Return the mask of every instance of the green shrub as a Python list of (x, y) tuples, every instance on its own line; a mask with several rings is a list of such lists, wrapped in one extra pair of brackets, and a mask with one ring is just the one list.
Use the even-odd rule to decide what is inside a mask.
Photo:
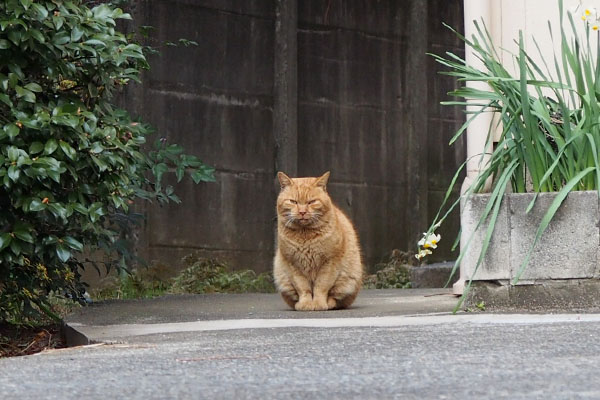
[(174, 280), (171, 288), (171, 292), (176, 293), (238, 293), (257, 292), (268, 293), (275, 291), (272, 275), (267, 273), (257, 274), (253, 270), (229, 271), (226, 265), (216, 260), (203, 258), (195, 254), (184, 257), (184, 262), (186, 267)]
[(112, 95), (132, 81), (138, 81), (140, 70), (148, 67), (142, 47), (116, 30), (116, 20), (131, 17), (109, 3), (90, 8), (80, 0), (65, 1), (47, 0), (7, 0), (0, 3), (0, 321), (19, 314), (37, 313), (37, 307), (47, 312), (47, 294), (53, 291), (65, 293), (79, 299), (83, 290), (79, 272), (86, 265), (82, 252), (90, 253), (98, 249), (110, 254), (115, 262), (124, 263), (124, 248), (117, 243), (119, 221), (126, 218), (130, 205), (137, 199), (156, 200), (160, 202), (179, 201), (172, 187), (161, 184), (163, 176), (172, 167), (179, 182), (187, 171), (195, 182), (213, 180), (213, 170), (205, 166), (196, 157), (184, 154), (180, 146), (156, 139), (152, 151), (143, 150), (150, 127), (132, 119), (127, 112), (114, 106)]

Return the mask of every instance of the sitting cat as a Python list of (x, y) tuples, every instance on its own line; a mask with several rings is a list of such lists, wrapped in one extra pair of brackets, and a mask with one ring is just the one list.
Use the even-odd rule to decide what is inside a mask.
[(326, 190), (326, 186), (330, 173), (328, 172), (317, 178), (291, 178), (279, 171), (278, 178), (281, 186), (281, 190), (277, 199), (278, 233), (277, 247), (274, 263), (274, 278), (276, 286), (286, 303), (291, 307), (302, 311), (346, 308), (353, 303), (362, 285), (363, 273), (360, 251), (357, 235), (350, 220), (333, 204)]

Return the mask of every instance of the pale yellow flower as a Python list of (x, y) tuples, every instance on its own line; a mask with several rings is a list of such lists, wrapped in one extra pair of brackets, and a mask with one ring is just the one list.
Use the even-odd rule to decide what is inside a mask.
[(437, 248), (437, 244), (441, 239), (441, 235), (432, 233), (428, 235), (424, 233), (425, 236), (418, 242), (418, 246), (420, 246), (426, 249), (429, 248), (433, 248), (433, 249)]
[(428, 249), (421, 249), (418, 254), (415, 254), (415, 259), (416, 257), (419, 261), (420, 260), (428, 255), (432, 254), (432, 251)]

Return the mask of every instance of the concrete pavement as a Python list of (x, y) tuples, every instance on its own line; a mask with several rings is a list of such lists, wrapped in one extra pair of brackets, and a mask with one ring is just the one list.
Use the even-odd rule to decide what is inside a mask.
[[(321, 319), (336, 320), (340, 319), (442, 313), (450, 313), (458, 302), (448, 289), (393, 290), (366, 290), (362, 292), (350, 309), (321, 312), (297, 312), (289, 308), (277, 294), (232, 294), (176, 295), (144, 300), (110, 301), (100, 303), (81, 309), (66, 319), (67, 325), (72, 328), (67, 331), (69, 344), (75, 345), (104, 342), (127, 341), (128, 337), (154, 333), (201, 330), (215, 330), (216, 326), (225, 327), (214, 322), (223, 320), (240, 321), (238, 327), (269, 327), (269, 321), (276, 321), (300, 319)], [(262, 320), (253, 323), (247, 320)]]
[(113, 342), (45, 352), (39, 355), (0, 360), (0, 399), (105, 399), (109, 398), (130, 399), (384, 399), (391, 398), (414, 399), (536, 399), (600, 398), (600, 381), (596, 378), (600, 363), (600, 314), (530, 314), (450, 313), (457, 300), (444, 289), (363, 291), (352, 309), (330, 312), (300, 313), (288, 310), (277, 295), (216, 295), (168, 297), (145, 301), (110, 302), (83, 309), (69, 318), (68, 323), (91, 341), (99, 340)]

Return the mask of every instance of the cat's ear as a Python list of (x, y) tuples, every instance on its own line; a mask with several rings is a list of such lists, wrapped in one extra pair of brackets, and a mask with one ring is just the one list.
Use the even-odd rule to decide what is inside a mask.
[(282, 189), (293, 184), (293, 182), (291, 178), (289, 177), (284, 173), (280, 171), (280, 172), (277, 173), (277, 175), (281, 188)]
[(322, 187), (325, 191), (326, 189), (326, 185), (327, 185), (330, 174), (330, 171), (327, 171), (320, 177), (316, 179), (315, 185), (318, 187)]

